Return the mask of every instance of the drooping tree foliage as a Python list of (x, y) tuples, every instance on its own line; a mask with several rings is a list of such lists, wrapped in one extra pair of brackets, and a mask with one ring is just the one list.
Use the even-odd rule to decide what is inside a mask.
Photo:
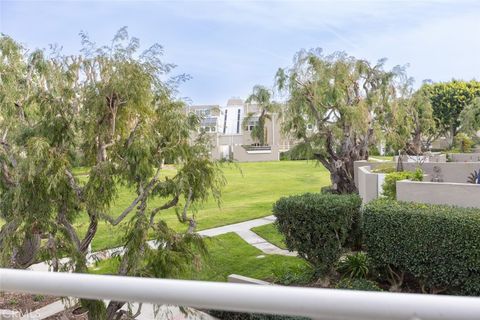
[(436, 127), (430, 100), (429, 92), (425, 89), (413, 90), (413, 78), (407, 77), (405, 67), (396, 66), (394, 70), (396, 77), (396, 84), (397, 104), (391, 111), (391, 115), (385, 125), (388, 127), (387, 134), (387, 141), (394, 151), (411, 155), (419, 155), (428, 150), (432, 141), (436, 136)]
[(473, 80), (468, 82), (453, 80), (454, 81), (441, 83), (425, 84), (422, 89), (428, 92), (431, 102), (434, 117), (436, 122), (438, 135), (443, 135), (449, 139), (450, 146), (453, 144), (453, 140), (461, 125), (460, 120), (460, 114), (465, 107), (470, 105), (474, 102), (475, 98), (480, 97), (480, 82), (474, 81)]
[(243, 127), (247, 126), (250, 121), (257, 117), (259, 121), (256, 121), (254, 126), (251, 132), (251, 136), (253, 140), (258, 142), (261, 146), (265, 145), (265, 128), (266, 120), (272, 121), (272, 114), (278, 111), (279, 107), (277, 103), (271, 101), (272, 94), (270, 90), (265, 87), (260, 85), (254, 86), (252, 94), (247, 98), (246, 103), (253, 103), (257, 104), (258, 108), (258, 112), (249, 112), (246, 116), (243, 121)]
[[(326, 56), (322, 54), (321, 49), (314, 49), (309, 51), (301, 50), (294, 58), (293, 66), (288, 69), (279, 69), (276, 78), (278, 89), (288, 92), (288, 98), (284, 112), (284, 131), (293, 133), (295, 138), (309, 145), (318, 160), (330, 171), (333, 190), (339, 193), (348, 193), (356, 191), (354, 180), (354, 161), (367, 159), (369, 147), (383, 139), (388, 139), (399, 134), (399, 127), (391, 125), (405, 126), (403, 112), (399, 112), (404, 106), (398, 101), (403, 91), (398, 90), (399, 82), (404, 76), (398, 77), (404, 71), (401, 67), (388, 72), (383, 69), (384, 59), (375, 64), (349, 56), (344, 53), (336, 53)], [(309, 125), (313, 126), (313, 130), (307, 130)]]
[[(54, 50), (49, 54), (43, 51), (30, 52), (4, 34), (0, 39), (0, 216), (5, 222), (0, 232), (0, 264), (7, 267), (25, 268), (39, 261), (49, 261), (54, 270), (70, 270), (74, 272), (86, 272), (89, 247), (96, 234), (99, 221), (106, 221), (123, 233), (123, 249), (117, 274), (123, 275), (164, 277), (194, 263), (198, 252), (204, 252), (203, 242), (195, 234), (195, 211), (190, 209), (211, 194), (218, 199), (224, 181), (219, 168), (209, 157), (207, 140), (202, 134), (192, 139), (190, 133), (198, 131), (199, 119), (194, 115), (186, 114), (184, 104), (175, 98), (175, 86), (184, 76), (170, 77), (169, 73), (175, 65), (162, 62), (162, 47), (156, 44), (141, 53), (138, 39), (130, 37), (123, 27), (115, 36), (110, 45), (98, 47), (85, 34), (81, 34), (83, 48), (80, 55), (65, 56)], [(108, 306), (99, 301), (83, 301), (83, 305), (89, 308), (90, 319), (115, 319), (125, 302), (110, 302)], [(124, 185), (135, 191), (137, 197), (121, 212), (109, 213), (116, 198), (118, 185)], [(161, 220), (160, 213), (169, 208), (176, 208), (179, 220), (189, 225), (185, 233), (174, 232)], [(72, 172), (79, 159), (90, 169), (86, 181), (80, 181)], [(76, 218), (86, 214), (90, 220), (86, 232), (80, 232), (75, 226)], [(173, 177), (164, 176), (164, 159), (175, 162), (177, 170)], [(164, 205), (153, 206), (152, 199), (163, 199)], [(62, 257), (69, 257), (67, 264), (59, 263)], [(155, 246), (147, 243), (152, 234)]]

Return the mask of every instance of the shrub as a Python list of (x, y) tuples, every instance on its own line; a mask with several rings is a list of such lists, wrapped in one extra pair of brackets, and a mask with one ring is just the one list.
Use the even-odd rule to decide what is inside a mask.
[(365, 279), (352, 279), (346, 278), (339, 281), (335, 288), (338, 289), (360, 290), (363, 291), (384, 291), (380, 288), (379, 288), (375, 282)]
[(406, 203), (383, 199), (374, 201), (366, 205), (363, 212), (365, 245), (369, 257), (374, 265), (382, 270), (388, 270), (392, 284), (397, 281), (396, 285), (400, 286), (404, 275), (407, 274), (414, 277), (425, 291), (436, 292), (447, 290), (451, 293), (469, 295), (480, 295), (480, 210), (447, 206)]
[(353, 237), (357, 235), (358, 226), (361, 198), (357, 195), (318, 194), (308, 193), (301, 195), (281, 198), (274, 204), (273, 212), (277, 219), (277, 226), (280, 232), (284, 234), (288, 249), (298, 251), (299, 255), (310, 263), (314, 268), (317, 274), (324, 276), (328, 275), (338, 260), (342, 251), (342, 247), (351, 242), (355, 242)]
[(369, 261), (367, 255), (363, 252), (357, 252), (353, 254), (348, 255), (339, 261), (337, 271), (343, 276), (351, 278), (366, 278), (369, 272)]
[(389, 173), (386, 175), (384, 184), (382, 185), (383, 191), (383, 196), (387, 198), (395, 200), (396, 198), (396, 182), (407, 179), (414, 181), (423, 181), (423, 171), (418, 167), (415, 172), (406, 171), (394, 172)]
[(371, 145), (368, 150), (369, 150), (368, 153), (369, 151), (369, 156), (379, 156), (381, 155), (379, 150), (378, 146), (375, 145)]
[(311, 283), (314, 277), (313, 271), (311, 267), (307, 264), (303, 264), (296, 267), (289, 268), (285, 268), (282, 264), (281, 268), (273, 270), (273, 283), (281, 285), (287, 285), (285, 286), (294, 285), (298, 286), (305, 285)]
[(325, 186), (321, 187), (320, 192), (320, 193), (325, 194), (330, 194), (335, 193), (335, 191), (332, 187), (331, 185), (327, 185), (329, 186)]
[(472, 139), (464, 133), (459, 133), (455, 136), (454, 140), (454, 144), (455, 148), (459, 150), (461, 152), (470, 152), (472, 147), (474, 143)]

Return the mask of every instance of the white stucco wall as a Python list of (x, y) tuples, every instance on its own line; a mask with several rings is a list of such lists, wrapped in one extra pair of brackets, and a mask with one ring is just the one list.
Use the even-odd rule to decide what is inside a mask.
[(405, 180), (401, 181), (397, 181), (396, 187), (397, 189), (397, 200), (410, 202), (432, 204), (453, 205), (463, 207), (473, 207), (480, 208), (480, 185), (463, 183), (451, 183), (429, 182), (421, 182)]

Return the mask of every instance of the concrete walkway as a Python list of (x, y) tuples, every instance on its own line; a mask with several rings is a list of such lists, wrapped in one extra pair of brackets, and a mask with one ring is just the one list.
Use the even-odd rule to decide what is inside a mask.
[(293, 252), (279, 248), (266, 240), (262, 238), (249, 229), (256, 227), (266, 225), (274, 222), (276, 219), (273, 215), (261, 218), (215, 228), (199, 231), (198, 233), (203, 236), (207, 236), (212, 237), (231, 232), (238, 234), (241, 238), (251, 245), (257, 248), (263, 252), (267, 254), (275, 254), (287, 256), (296, 256), (297, 254)]
[[(212, 237), (232, 232), (236, 233), (249, 244), (260, 250), (266, 254), (274, 254), (288, 256), (296, 256), (297, 253), (281, 249), (259, 236), (249, 229), (256, 227), (272, 223), (277, 219), (272, 215), (266, 217), (214, 228), (199, 231), (198, 234), (205, 237)], [(161, 319), (189, 320), (198, 319), (214, 319), (214, 318), (201, 312), (185, 316), (176, 306), (161, 306), (160, 311)], [(28, 319), (42, 319), (62, 311), (66, 308), (61, 301), (58, 301), (33, 312)], [(88, 258), (89, 262), (93, 264), (93, 262), (110, 258), (113, 254), (121, 254), (124, 247), (118, 247), (98, 252), (91, 253)], [(145, 304), (142, 308), (141, 314), (137, 319), (154, 319), (155, 314), (154, 305)], [(32, 265), (29, 269), (36, 271), (49, 271), (49, 265), (43, 262), (38, 264)], [(153, 240), (147, 243), (154, 248), (158, 246)], [(66, 258), (61, 260), (64, 263), (69, 260)], [(136, 310), (138, 305), (134, 304)]]
[[(238, 234), (243, 240), (267, 254), (275, 254), (287, 256), (297, 256), (297, 252), (292, 252), (279, 248), (251, 231), (252, 228), (269, 224), (275, 222), (276, 218), (272, 215), (260, 218), (234, 224), (198, 231), (198, 234), (205, 237), (212, 237), (232, 232)], [(89, 263), (93, 264), (94, 262), (107, 259), (115, 255), (122, 254), (123, 247), (117, 247), (115, 248), (109, 249), (89, 254), (88, 259)], [(29, 269), (36, 271), (49, 271), (49, 267), (47, 263), (43, 262), (31, 266)], [(153, 241), (149, 241), (148, 243), (150, 247), (155, 248), (159, 246)], [(64, 263), (68, 262), (68, 258), (65, 258), (60, 261)]]

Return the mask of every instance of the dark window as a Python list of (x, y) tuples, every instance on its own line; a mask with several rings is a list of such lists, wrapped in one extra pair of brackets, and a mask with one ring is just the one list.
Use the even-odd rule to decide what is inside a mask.
[(227, 115), (228, 109), (225, 110), (224, 123), (223, 132), (225, 135), (226, 131), (227, 117)]
[(240, 128), (240, 115), (241, 111), (242, 110), (238, 109), (237, 120), (237, 134), (239, 134)]

